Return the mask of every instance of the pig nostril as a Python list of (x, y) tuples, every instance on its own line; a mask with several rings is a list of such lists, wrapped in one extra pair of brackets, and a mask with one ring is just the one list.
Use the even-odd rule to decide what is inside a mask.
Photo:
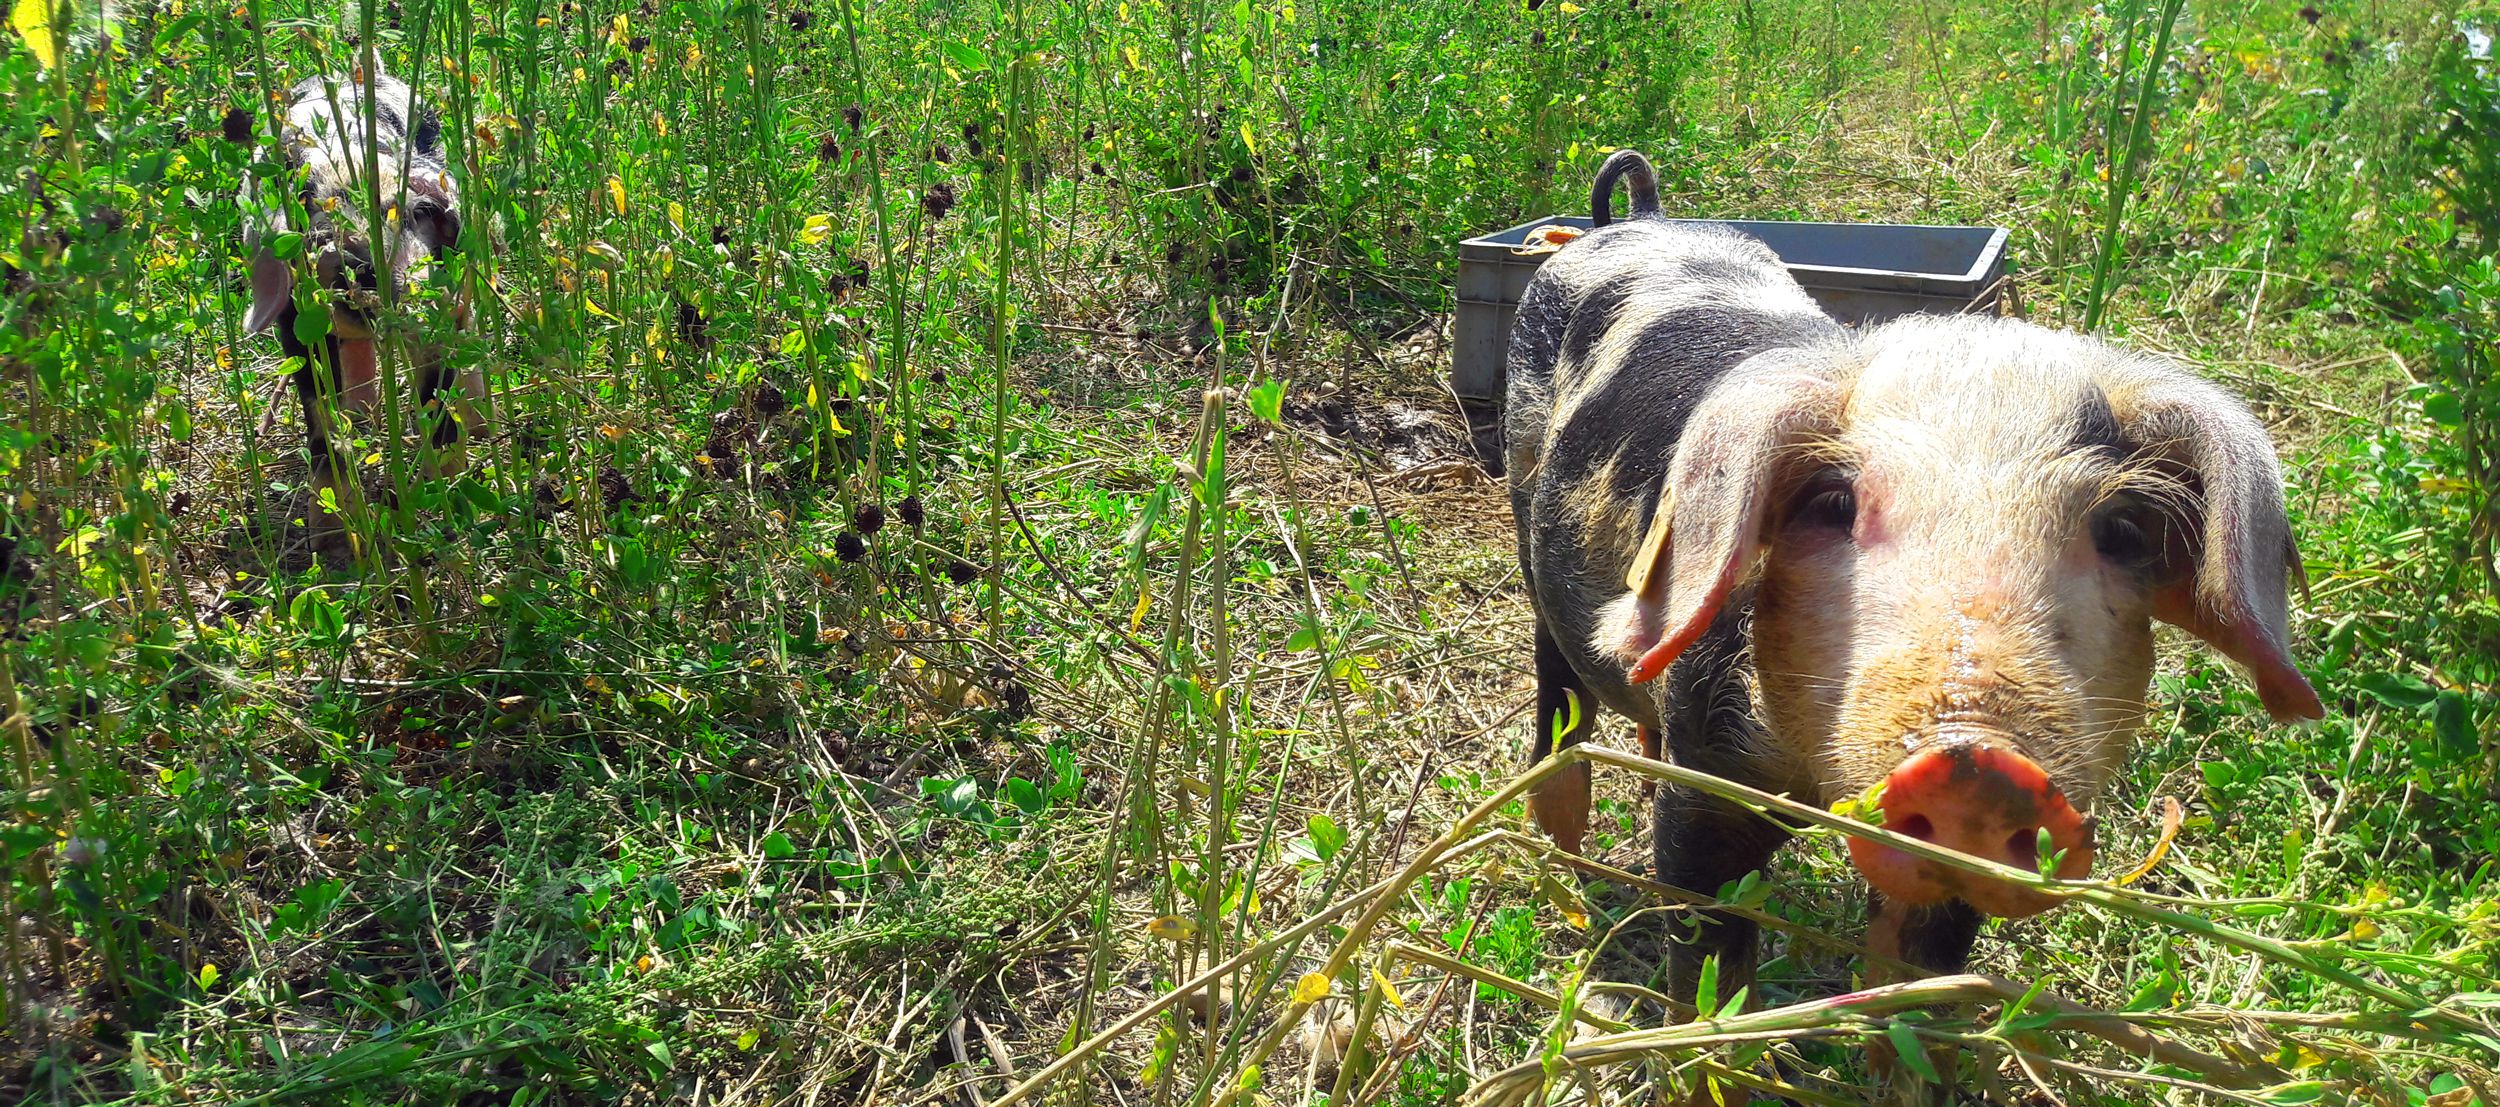
[(2028, 867), (2036, 863), (2038, 856), (2038, 830), (2033, 827), (2012, 832), (2007, 841), (2008, 852), (2018, 867)]
[(1925, 841), (1931, 840), (1934, 833), (1933, 823), (1925, 815), (1913, 814), (1900, 821), (1898, 825), (1887, 824), (1887, 828), (1903, 835)]

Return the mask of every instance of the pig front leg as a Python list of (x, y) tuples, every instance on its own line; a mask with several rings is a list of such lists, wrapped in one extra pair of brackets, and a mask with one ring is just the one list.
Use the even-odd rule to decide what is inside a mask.
[[(1908, 905), (1876, 894), (1872, 898), (1867, 943), (1868, 951), (1941, 975), (1962, 972), (1986, 916), (1958, 899), (1931, 905)], [(1870, 1071), (1905, 1100), (1916, 1100), (1915, 1080), (1907, 1075), (1889, 1041), (1876, 1041), (1869, 1045)], [(1869, 964), (1864, 977), (1869, 984), (1894, 983), (1909, 977), (1889, 965)], [(1929, 1050), (1931, 1065), (1950, 1079), (1953, 1074), (1951, 1057), (1944, 1050)]]
[[(1668, 884), (1704, 895), (1714, 894), (1723, 886), (1763, 867), (1789, 835), (1761, 817), (1721, 800), (1674, 785), (1662, 785), (1658, 793), (1654, 834), (1656, 878)], [(1686, 1005), (1693, 1002), (1705, 959), (1718, 957), (1716, 994), (1723, 1000), (1753, 982), (1759, 926), (1749, 920), (1706, 909), (1695, 914), (1691, 935), (1671, 944), (1668, 961), (1668, 996)]]
[[(1985, 916), (1958, 899), (1925, 906), (1903, 904), (1877, 894), (1872, 897), (1867, 943), (1868, 950), (1940, 975), (1962, 972)], [(1870, 966), (1866, 976), (1870, 983), (1889, 983), (1901, 978), (1900, 973), (1883, 966)]]
[[(1768, 754), (1771, 744), (1756, 717), (1745, 671), (1749, 606), (1732, 604), (1661, 680), (1660, 718), (1667, 758), (1675, 764), (1772, 791), (1789, 790), (1786, 765)], [(1677, 785), (1661, 784), (1657, 792), (1654, 837), (1656, 879), (1706, 896), (1764, 866), (1790, 835), (1785, 828), (1726, 801)], [(1669, 955), (1668, 992), (1673, 999), (1688, 1003), (1693, 1000), (1705, 958), (1719, 957), (1717, 996), (1727, 997), (1753, 981), (1759, 927), (1752, 922), (1716, 911), (1700, 912), (1692, 941), (1675, 943)]]

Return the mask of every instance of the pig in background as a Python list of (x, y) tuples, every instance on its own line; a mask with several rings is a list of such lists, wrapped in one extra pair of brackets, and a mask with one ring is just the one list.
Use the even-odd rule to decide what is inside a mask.
[[(352, 464), (335, 439), (330, 403), (368, 420), (383, 411), (382, 373), (391, 306), (409, 303), (426, 287), (433, 264), (459, 251), (462, 225), (459, 190), (444, 156), (440, 117), (405, 83), (382, 71), (377, 56), (370, 78), (357, 71), (306, 78), (292, 88), (276, 140), (286, 173), (267, 185), (250, 177), (244, 190), (252, 299), (245, 330), (274, 330), (285, 353), (299, 362), (293, 378), (303, 411), (313, 484), (333, 489)], [(453, 370), (441, 345), (415, 335), (404, 345), (414, 406), (433, 422), (429, 440), (439, 473), (456, 473), (466, 466), (462, 448), (469, 433), (485, 430), (483, 374), (474, 366)], [(466, 329), (468, 305), (455, 293), (448, 306), (452, 327)], [(274, 245), (288, 234), (300, 234), (301, 254), (281, 258)], [(302, 326), (306, 312), (318, 312), (317, 326)]]
[[(1634, 720), (1645, 754), (1809, 802), (1831, 805), (1880, 785), (1883, 826), (1943, 846), (2030, 870), (2045, 832), (2067, 878), (2087, 875), (2095, 851), (2091, 810), (2128, 752), (2146, 711), (2156, 619), (2182, 627), (2247, 668), (2274, 718), (2318, 718), (2322, 705), (2288, 655), (2285, 584), (2298, 567), (2270, 439), (2239, 401), (2180, 367), (2084, 337), (1999, 318), (1911, 316), (1853, 334), (1823, 313), (1762, 244), (1733, 231), (1678, 227), (1661, 219), (1650, 164), (1628, 150), (1610, 158), (1595, 182), (1595, 229), (1548, 259), (1522, 298), (1509, 352), (1505, 436), (1520, 556), (1535, 608), (1536, 757), (1549, 755), (1576, 699), (1579, 723), (1560, 744), (1586, 737), (1601, 704)], [(2033, 892), (1852, 839), (1849, 855), (1876, 893), (1868, 947), (1937, 972), (1959, 970), (1986, 915), (2027, 916), (2050, 904)], [(1779, 825), (1703, 794), (1665, 786), (1656, 798), (1656, 877), (1705, 894), (1764, 865), (1788, 835)], [(1670, 994), (1689, 1001), (1704, 957), (1720, 957), (1722, 996), (1752, 978), (1756, 927), (1719, 916), (1669, 954)], [(1529, 800), (1540, 827), (1576, 853), (1588, 822), (1586, 765), (1547, 781)], [(1628, 179), (1634, 217), (1613, 223), (1607, 205), (1616, 180)]]

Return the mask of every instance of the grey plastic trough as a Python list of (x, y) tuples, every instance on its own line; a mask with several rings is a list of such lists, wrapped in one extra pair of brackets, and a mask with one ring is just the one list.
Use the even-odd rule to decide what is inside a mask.
[[(1834, 317), (1853, 326), (1916, 312), (1958, 313), (1995, 305), (2006, 269), (2004, 228), (1979, 227), (1747, 221), (1670, 220), (1679, 223), (1731, 227), (1761, 240), (1777, 254), (1800, 284)], [(1535, 271), (1551, 253), (1513, 253), (1535, 229), (1552, 223), (1587, 229), (1588, 217), (1553, 216), (1461, 242), (1452, 339), (1452, 387), (1467, 414), (1480, 459), (1499, 473), (1498, 424), (1509, 335), (1518, 303)]]

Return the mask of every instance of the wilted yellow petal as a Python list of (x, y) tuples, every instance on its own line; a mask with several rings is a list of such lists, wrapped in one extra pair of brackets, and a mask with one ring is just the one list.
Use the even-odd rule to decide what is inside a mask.
[(1373, 964), (1371, 972), (1373, 983), (1381, 992), (1385, 1000), (1393, 1006), (1402, 1010), (1405, 1006), (1401, 996), (1395, 987), (1380, 970), (1377, 964)]
[(1295, 1001), (1306, 1005), (1318, 1002), (1330, 993), (1330, 981), (1326, 975), (1316, 972), (1310, 972), (1301, 977), (1295, 986), (1293, 997)]
[(619, 177), (612, 176), (607, 179), (607, 190), (616, 214), (623, 217), (627, 212), (627, 201), (625, 189)]
[(1167, 941), (1178, 942), (1187, 940), (1195, 935), (1198, 925), (1192, 920), (1178, 915), (1164, 915), (1147, 922), (1146, 928), (1151, 935)]
[(822, 244), (829, 236), (832, 216), (828, 214), (816, 214), (808, 217), (799, 236), (803, 244), (811, 246)]
[(667, 216), (672, 228), (682, 233), (684, 229), (683, 220), (683, 208), (680, 202), (672, 200), (667, 203)]

